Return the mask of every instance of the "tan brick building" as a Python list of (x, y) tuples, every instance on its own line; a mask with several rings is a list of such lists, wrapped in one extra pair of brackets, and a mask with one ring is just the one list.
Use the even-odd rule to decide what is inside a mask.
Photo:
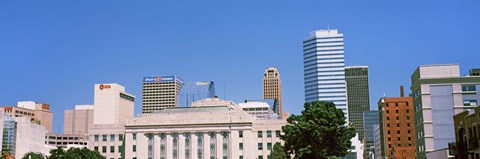
[(31, 101), (21, 101), (17, 103), (17, 106), (0, 106), (0, 111), (3, 112), (11, 117), (25, 117), (29, 118), (32, 123), (38, 124), (44, 126), (48, 132), (52, 132), (52, 112), (50, 112), (50, 106), (49, 104), (39, 103)]

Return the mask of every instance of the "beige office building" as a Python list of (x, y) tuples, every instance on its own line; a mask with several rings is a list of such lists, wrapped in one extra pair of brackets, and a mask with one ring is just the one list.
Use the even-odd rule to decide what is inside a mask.
[(64, 134), (71, 134), (84, 135), (88, 134), (88, 130), (93, 126), (93, 122), (94, 110), (93, 105), (76, 105), (74, 110), (65, 110), (64, 113)]
[(276, 67), (270, 67), (265, 70), (265, 71), (263, 79), (263, 98), (266, 99), (273, 99), (277, 100), (278, 104), (277, 104), (279, 109), (274, 111), (278, 112), (279, 116), (284, 116), (282, 113), (282, 88), (281, 84), (280, 75)]
[(179, 92), (183, 85), (183, 80), (176, 76), (160, 76), (156, 77), (144, 77), (143, 81), (142, 102), (142, 113), (151, 113), (165, 108), (178, 107), (178, 100)]
[[(279, 119), (263, 120), (259, 120), (241, 109), (239, 106), (232, 102), (222, 102), (217, 99), (215, 100), (209, 99), (197, 102), (195, 107), (182, 107), (165, 109), (148, 114), (144, 114), (128, 121), (125, 126), (126, 130), (125, 143), (125, 158), (132, 159), (147, 159), (151, 158), (172, 159), (198, 159), (221, 158), (244, 159), (267, 159), (275, 143), (280, 142), (281, 127), (287, 124), (286, 120)], [(227, 105), (216, 105), (213, 103), (227, 103)], [(204, 102), (205, 106), (200, 105)]]
[(90, 149), (99, 151), (102, 155), (109, 159), (112, 158), (116, 159), (121, 158), (123, 135), (125, 133), (124, 125), (125, 121), (134, 117), (134, 101), (135, 97), (126, 92), (124, 87), (118, 84), (95, 84), (95, 93), (93, 109), (94, 112), (93, 125), (88, 131), (88, 148)]
[(0, 111), (10, 116), (11, 117), (25, 117), (29, 118), (32, 123), (38, 124), (44, 126), (47, 130), (48, 132), (52, 132), (52, 112), (50, 112), (50, 105), (48, 104), (39, 103), (32, 101), (21, 101), (17, 103), (17, 106), (0, 106)]
[(44, 126), (32, 123), (30, 117), (10, 117), (10, 115), (6, 114), (5, 115), (1, 114), (0, 117), (0, 136), (2, 136), (0, 139), (0, 143), (2, 143), (2, 152), (6, 152), (19, 159), (23, 157), (25, 153), (32, 152), (36, 152), (46, 154), (48, 153), (49, 149), (45, 144), (45, 135), (47, 131)]

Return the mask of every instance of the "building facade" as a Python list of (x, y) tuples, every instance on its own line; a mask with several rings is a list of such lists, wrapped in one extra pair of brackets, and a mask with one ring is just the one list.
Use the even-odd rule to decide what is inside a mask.
[(87, 138), (86, 134), (80, 134), (82, 135), (74, 134), (55, 134), (47, 133), (45, 140), (46, 138), (45, 144), (52, 147), (61, 147), (66, 149), (72, 147), (87, 147)]
[(387, 97), (381, 98), (379, 102), (378, 101), (379, 119), (381, 136), (382, 150), (382, 156), (383, 156), (389, 159), (404, 158), (416, 158), (415, 135), (414, 110), (413, 107), (412, 97), (404, 97), (402, 93), (400, 97)]
[(118, 84), (112, 83), (114, 84), (95, 84), (95, 93), (93, 109), (94, 113), (93, 126), (89, 128), (87, 140), (88, 140), (88, 148), (99, 152), (108, 159), (114, 158), (115, 159), (122, 158), (123, 146), (123, 142), (125, 131), (124, 125), (126, 121), (134, 117), (134, 103), (135, 97), (126, 92), (124, 87)]
[(44, 126), (47, 130), (48, 132), (52, 132), (52, 122), (53, 116), (51, 111), (50, 110), (50, 105), (48, 104), (40, 103), (32, 101), (21, 101), (17, 103), (17, 106), (0, 106), (0, 111), (10, 116), (11, 117), (25, 117), (29, 118), (32, 123), (38, 124)]
[(232, 102), (220, 102), (214, 99), (214, 103), (210, 103), (203, 101), (208, 104), (204, 106), (172, 108), (165, 109), (149, 114), (144, 114), (131, 120), (125, 125), (126, 129), (125, 144), (125, 158), (144, 159), (158, 158), (169, 159), (201, 159), (214, 158), (267, 159), (274, 144), (281, 141), (279, 138), (281, 131), (281, 126), (285, 125), (286, 121), (281, 119), (267, 120), (258, 120), (242, 110), (238, 105), (221, 105), (211, 106), (215, 103), (234, 103)]
[(199, 82), (185, 82), (185, 83), (180, 90), (179, 95), (178, 106), (185, 107), (190, 107), (192, 102), (204, 99), (210, 98), (214, 98), (216, 95), (215, 96), (215, 91), (214, 82), (212, 81), (201, 81)]
[(415, 127), (417, 135), (416, 143), (417, 147), (417, 157), (420, 159), (433, 158), (433, 156), (428, 157), (430, 152), (438, 152), (435, 150), (448, 149), (448, 143), (455, 141), (455, 135), (454, 124), (452, 116), (465, 110), (473, 108), (478, 105), (478, 101), (480, 97), (477, 90), (480, 90), (480, 76), (460, 76), (460, 67), (456, 64), (451, 64), (447, 65), (431, 65), (418, 67), (411, 77), (412, 84), (411, 89), (413, 96), (413, 102), (415, 110)]
[(379, 124), (376, 124), (374, 125), (373, 126), (374, 145), (374, 159), (383, 159), (384, 157), (382, 155), (382, 150), (381, 135), (380, 126)]
[(364, 126), (363, 113), (370, 110), (369, 90), (368, 75), (368, 66), (350, 66), (345, 68), (345, 75), (347, 90), (348, 113), (348, 117), (349, 121), (353, 124), (359, 136), (360, 141), (363, 141), (364, 133), (364, 129), (363, 131)]
[(363, 112), (363, 126), (362, 130), (364, 135), (363, 139), (364, 149), (364, 158), (367, 159), (373, 159), (375, 147), (374, 139), (375, 141), (374, 132), (374, 125), (378, 125), (379, 123), (379, 112), (377, 111), (365, 111), (367, 112)]
[(10, 117), (10, 115), (2, 115), (0, 122), (1, 134), (0, 143), (2, 143), (2, 152), (6, 152), (15, 157), (16, 158), (22, 158), (25, 153), (32, 152), (36, 152), (44, 154), (47, 154), (49, 150), (45, 144), (45, 135), (47, 131), (45, 127), (31, 122), (31, 118), (27, 117)]
[(465, 111), (459, 113), (454, 116), (455, 140), (456, 148), (454, 154), (456, 159), (480, 159), (480, 126), (477, 124), (480, 123), (480, 107), (475, 107), (475, 110)]
[(278, 108), (274, 108), (274, 111), (278, 113), (280, 117), (281, 116), (282, 116), (283, 111), (282, 110), (282, 85), (280, 77), (280, 75), (277, 68), (275, 67), (269, 67), (265, 70), (263, 80), (263, 98), (266, 99), (271, 99), (276, 100)]
[(93, 125), (94, 109), (93, 105), (77, 105), (74, 110), (65, 110), (64, 113), (64, 128), (63, 133), (73, 135), (73, 134), (80, 135), (87, 135), (89, 130)]
[(338, 30), (332, 30), (318, 30), (311, 32), (309, 36), (303, 40), (304, 73), (305, 97), (305, 102), (322, 101), (327, 101), (334, 102), (338, 109), (342, 109), (348, 120), (347, 101), (345, 75), (344, 52), (343, 34), (339, 33)]
[(144, 77), (143, 81), (142, 102), (142, 113), (151, 113), (165, 108), (178, 107), (178, 102), (179, 92), (184, 84), (183, 80), (176, 76), (159, 76), (157, 77)]
[(247, 101), (244, 103), (239, 103), (238, 106), (244, 111), (250, 114), (258, 119), (271, 119), (278, 118), (278, 114), (275, 113), (271, 108), (269, 104), (265, 102), (255, 101)]

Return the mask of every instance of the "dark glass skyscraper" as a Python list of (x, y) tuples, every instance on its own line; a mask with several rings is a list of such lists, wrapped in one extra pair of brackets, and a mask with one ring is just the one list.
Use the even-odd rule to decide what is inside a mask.
[(200, 82), (186, 82), (181, 89), (179, 95), (179, 101), (178, 106), (183, 107), (190, 107), (192, 102), (208, 98), (213, 98), (215, 97), (215, 93), (214, 82), (212, 81), (202, 81)]
[(350, 123), (353, 123), (357, 133), (359, 134), (359, 138), (362, 142), (364, 136), (363, 127), (363, 112), (371, 110), (370, 109), (368, 76), (368, 66), (352, 66), (350, 67), (345, 67), (345, 74), (347, 90), (348, 114)]

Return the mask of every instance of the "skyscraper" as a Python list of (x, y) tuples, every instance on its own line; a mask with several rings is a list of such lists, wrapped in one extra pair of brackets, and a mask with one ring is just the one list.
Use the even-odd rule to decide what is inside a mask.
[(178, 98), (179, 92), (183, 85), (183, 80), (176, 76), (159, 76), (157, 77), (144, 77), (143, 82), (143, 88), (142, 95), (143, 93), (142, 104), (142, 113), (151, 113), (155, 111), (160, 110), (165, 108), (176, 107), (178, 106)]
[(303, 40), (304, 72), (305, 98), (305, 102), (322, 101), (330, 101), (336, 104), (337, 108), (342, 109), (348, 119), (345, 75), (344, 54), (344, 49), (343, 34), (341, 34), (336, 30), (329, 30), (318, 30), (311, 32), (309, 36)]
[(370, 110), (369, 92), (368, 73), (368, 66), (351, 66), (349, 67), (345, 67), (345, 74), (347, 90), (348, 104), (348, 109), (349, 121), (354, 124), (356, 131), (359, 135), (359, 139), (362, 140), (364, 136), (363, 126), (364, 124), (363, 117), (363, 113)]
[(178, 106), (183, 106), (190, 107), (192, 102), (208, 98), (214, 98), (215, 96), (215, 91), (214, 82), (212, 81), (202, 81), (198, 82), (185, 82), (185, 83), (182, 87), (179, 93), (179, 101)]
[(456, 64), (447, 64), (443, 65), (430, 65), (418, 67), (411, 77), (411, 89), (413, 96), (413, 102), (415, 110), (415, 115), (417, 138), (416, 142), (417, 148), (417, 159), (435, 158), (435, 151), (448, 148), (448, 142), (455, 142), (454, 122), (452, 117), (456, 114), (468, 109), (472, 109), (477, 106), (480, 98), (480, 76), (460, 76), (460, 66)]
[(265, 70), (263, 80), (263, 98), (266, 99), (273, 99), (277, 101), (278, 103), (278, 108), (274, 108), (274, 110), (280, 115), (278, 116), (282, 116), (282, 88), (281, 84), (280, 75), (276, 67), (269, 67)]

